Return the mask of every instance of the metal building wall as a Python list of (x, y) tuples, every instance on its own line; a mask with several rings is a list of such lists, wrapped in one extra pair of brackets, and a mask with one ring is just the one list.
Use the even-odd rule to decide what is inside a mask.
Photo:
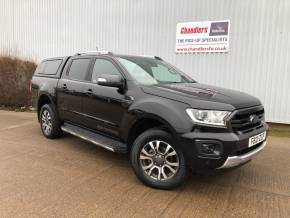
[[(96, 47), (118, 53), (143, 54), (152, 54), (160, 56), (179, 67), (200, 82), (211, 84), (248, 92), (260, 98), (266, 107), (266, 121), (286, 123), (290, 123), (290, 67), (289, 63), (290, 41), (290, 0), (214, 0), (123, 0), (106, 0), (101, 1), (91, 0), (1, 0), (0, 5), (0, 52), (15, 54), (38, 61), (43, 58), (52, 56), (69, 55), (81, 50), (90, 50)], [(231, 20), (230, 45), (230, 52), (226, 54), (217, 53), (199, 54), (175, 54), (175, 34), (177, 22), (213, 20), (227, 19)]]

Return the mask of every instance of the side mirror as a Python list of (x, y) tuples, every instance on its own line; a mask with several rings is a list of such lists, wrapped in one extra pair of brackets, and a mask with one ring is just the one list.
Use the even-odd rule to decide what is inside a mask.
[(100, 76), (102, 77), (97, 78), (97, 84), (102, 86), (113, 87), (121, 89), (124, 89), (125, 87), (125, 80), (119, 75), (106, 75), (104, 74)]

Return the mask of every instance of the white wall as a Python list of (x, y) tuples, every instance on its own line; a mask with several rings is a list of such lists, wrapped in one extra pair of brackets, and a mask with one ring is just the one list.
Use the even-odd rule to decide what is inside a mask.
[[(8, 53), (15, 53), (23, 57), (38, 60), (48, 57), (74, 54), (78, 51), (95, 49), (96, 45), (101, 49), (110, 50), (117, 53), (142, 54), (157, 55), (176, 65), (200, 82), (236, 89), (250, 93), (260, 98), (266, 107), (266, 119), (273, 122), (290, 123), (290, 67), (289, 63), (290, 39), (290, 0), (284, 0), (175, 0), (106, 0), (101, 1), (91, 0), (1, 0), (0, 5), (0, 51)], [(217, 53), (189, 54), (175, 54), (175, 34), (177, 22), (212, 20), (220, 20), (229, 18), (231, 22), (230, 43), (230, 52), (226, 54)]]

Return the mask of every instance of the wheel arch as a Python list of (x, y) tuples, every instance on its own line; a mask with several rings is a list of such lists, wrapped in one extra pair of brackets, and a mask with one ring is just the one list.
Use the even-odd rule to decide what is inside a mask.
[(53, 100), (49, 94), (45, 93), (41, 93), (38, 98), (37, 103), (37, 108), (38, 122), (39, 120), (39, 114), (41, 109), (43, 105), (47, 104), (51, 104), (53, 108), (54, 111), (56, 111), (55, 109), (55, 105)]
[[(189, 107), (187, 104), (169, 99), (157, 97), (158, 96), (148, 96), (150, 97), (140, 99), (132, 104), (129, 109), (129, 114), (131, 114), (133, 118), (132, 121), (134, 123), (128, 122), (130, 123), (123, 122), (122, 128), (126, 135), (124, 138), (128, 146), (128, 151), (131, 147), (134, 139), (136, 139), (136, 132), (139, 134), (150, 128), (144, 128), (143, 131), (138, 130), (138, 124), (143, 121), (148, 121), (149, 125), (148, 126), (152, 128), (156, 127), (161, 127), (170, 133), (177, 139), (178, 134), (186, 132), (192, 129), (192, 123), (186, 115), (185, 109)], [(155, 126), (152, 124), (156, 124)]]
[(138, 136), (144, 132), (149, 129), (156, 128), (158, 128), (168, 132), (173, 135), (177, 134), (174, 128), (164, 119), (154, 114), (145, 114), (147, 115), (138, 116), (138, 117), (135, 121), (130, 127), (128, 132), (127, 139), (128, 153), (131, 149), (133, 143)]

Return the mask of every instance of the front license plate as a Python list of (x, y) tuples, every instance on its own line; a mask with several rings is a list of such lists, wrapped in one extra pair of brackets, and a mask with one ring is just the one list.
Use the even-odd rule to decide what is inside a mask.
[(250, 138), (249, 139), (248, 147), (250, 147), (255, 145), (265, 140), (266, 136), (266, 132), (262, 132), (264, 133), (261, 133), (257, 135)]

